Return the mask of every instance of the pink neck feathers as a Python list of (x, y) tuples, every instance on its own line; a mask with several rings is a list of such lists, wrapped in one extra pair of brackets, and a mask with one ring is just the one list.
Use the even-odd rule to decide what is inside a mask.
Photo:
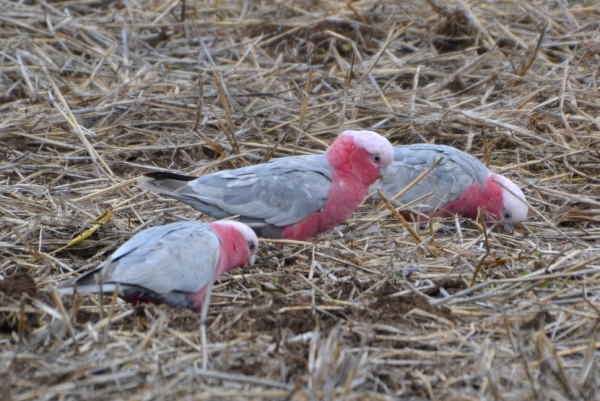
[(486, 210), (487, 216), (495, 220), (499, 220), (502, 215), (503, 207), (502, 188), (493, 181), (494, 174), (490, 174), (486, 179), (485, 183), (485, 187), (482, 191), (479, 181), (474, 184), (457, 200), (446, 205), (435, 213), (435, 216), (442, 217), (450, 217), (456, 214), (471, 218), (476, 219), (478, 206)]
[(213, 229), (221, 239), (220, 257), (215, 274), (215, 278), (227, 271), (231, 270), (234, 268), (244, 266), (250, 255), (247, 242), (241, 233), (233, 227), (219, 224), (218, 221), (214, 223), (210, 223)]
[(327, 201), (322, 211), (315, 213), (303, 221), (293, 225), (285, 227), (282, 231), (284, 238), (305, 241), (317, 234), (331, 229), (344, 222), (353, 212), (363, 200), (367, 193), (370, 185), (375, 182), (379, 174), (379, 168), (372, 161), (369, 154), (361, 148), (357, 147), (351, 137), (340, 137), (328, 151), (326, 156), (333, 168), (333, 181), (330, 188)]

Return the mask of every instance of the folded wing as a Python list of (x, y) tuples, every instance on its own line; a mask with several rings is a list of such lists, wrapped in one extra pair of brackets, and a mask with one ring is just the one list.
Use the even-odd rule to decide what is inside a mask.
[(431, 167), (435, 160), (443, 159), (439, 166), (420, 181), (409, 191), (397, 199), (400, 203), (406, 204), (421, 198), (413, 207), (423, 213), (434, 210), (460, 198), (463, 193), (476, 182), (485, 185), (485, 180), (490, 171), (477, 158), (449, 146), (425, 144), (398, 146), (394, 148), (395, 155), (394, 161), (388, 168), (387, 172), (379, 185), (386, 196), (391, 197), (397, 194), (424, 171)]
[(118, 249), (98, 269), (83, 276), (73, 282), (64, 283), (60, 288), (64, 291), (76, 287), (79, 292), (99, 292), (101, 282), (105, 293), (113, 290), (117, 282), (124, 288), (130, 286), (141, 287), (159, 294), (164, 294), (175, 291), (180, 292), (197, 292), (214, 279), (215, 270), (219, 259), (220, 239), (208, 225), (197, 222), (181, 222), (152, 228), (139, 233)]
[(186, 203), (198, 210), (217, 218), (222, 218), (234, 215), (240, 215), (243, 222), (264, 222), (278, 227), (282, 227), (300, 222), (312, 214), (322, 209), (327, 199), (332, 180), (331, 167), (323, 155), (291, 157), (276, 159), (268, 163), (232, 170), (227, 170), (201, 176), (190, 181), (190, 178), (162, 173), (149, 173), (145, 179), (140, 181), (140, 187), (167, 195)]

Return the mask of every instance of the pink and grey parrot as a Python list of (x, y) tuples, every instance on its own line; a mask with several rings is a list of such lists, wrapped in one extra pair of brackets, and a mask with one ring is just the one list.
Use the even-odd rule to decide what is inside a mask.
[(333, 143), (325, 154), (279, 158), (266, 163), (232, 170), (221, 171), (201, 176), (197, 178), (169, 173), (155, 172), (146, 174), (147, 178), (142, 179), (139, 184), (141, 188), (161, 193), (181, 201), (206, 214), (219, 219), (239, 214), (241, 221), (249, 224), (262, 237), (306, 240), (315, 235), (333, 228), (346, 220), (364, 199), (370, 187), (380, 176), (380, 171), (392, 162), (394, 155), (392, 146), (387, 139), (372, 131), (344, 131)]
[[(406, 193), (396, 200), (404, 205), (416, 201), (410, 208), (428, 216), (433, 209), (435, 217), (449, 217), (455, 215), (476, 219), (479, 206), (485, 210), (487, 221), (498, 221), (507, 231), (511, 231), (515, 225), (526, 220), (528, 211), (524, 195), (520, 188), (506, 177), (493, 173), (481, 162), (473, 156), (450, 146), (427, 144), (414, 144), (394, 147), (394, 161), (388, 168), (381, 181), (373, 186), (374, 189), (381, 189), (385, 197), (392, 198), (424, 171), (431, 167), (436, 159), (444, 158), (439, 165)], [(495, 180), (511, 191), (514, 195), (497, 184)]]
[(141, 302), (162, 303), (178, 307), (188, 308), (200, 313), (207, 285), (216, 279), (221, 274), (234, 268), (253, 264), (258, 247), (258, 240), (254, 231), (242, 223), (233, 221), (220, 221), (207, 224), (195, 221), (187, 221), (153, 227), (138, 233), (120, 247), (104, 262), (96, 269), (75, 280), (63, 283), (57, 289), (61, 294), (86, 293), (113, 293), (118, 283), (120, 292), (118, 296), (134, 304)]

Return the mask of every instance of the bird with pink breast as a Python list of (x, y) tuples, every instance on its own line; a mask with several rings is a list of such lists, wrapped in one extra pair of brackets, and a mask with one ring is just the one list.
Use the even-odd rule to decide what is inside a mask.
[(436, 161), (441, 162), (411, 188), (396, 199), (399, 204), (411, 204), (411, 210), (416, 211), (416, 219), (427, 219), (431, 214), (435, 217), (451, 217), (456, 215), (473, 219), (477, 217), (479, 207), (483, 210), (487, 221), (498, 222), (507, 231), (512, 231), (514, 226), (526, 220), (528, 209), (524, 194), (518, 186), (506, 177), (492, 172), (474, 156), (449, 146), (430, 144), (412, 144), (414, 145), (395, 146), (394, 151), (394, 160), (388, 168), (381, 181), (375, 184), (372, 189), (381, 189), (385, 197), (392, 199), (421, 174), (433, 166)]
[(384, 169), (391, 164), (394, 158), (394, 150), (389, 141), (373, 131), (349, 131), (342, 132), (324, 154), (287, 157), (272, 160), (267, 163), (231, 170), (221, 171), (197, 177), (158, 172), (149, 173), (139, 184), (141, 188), (160, 193), (181, 201), (204, 213), (216, 218), (225, 218), (238, 214), (240, 221), (247, 223), (262, 237), (291, 239), (305, 241), (315, 235), (331, 229), (345, 222), (363, 200)]
[(222, 274), (237, 267), (253, 265), (259, 244), (255, 233), (247, 226), (240, 222), (228, 221), (205, 223), (194, 221), (185, 221), (149, 228), (137, 234), (119, 248), (96, 269), (76, 279), (62, 283), (58, 286), (57, 291), (63, 294), (113, 293), (116, 289), (120, 297), (133, 304), (148, 302), (186, 308), (200, 312), (208, 286)]

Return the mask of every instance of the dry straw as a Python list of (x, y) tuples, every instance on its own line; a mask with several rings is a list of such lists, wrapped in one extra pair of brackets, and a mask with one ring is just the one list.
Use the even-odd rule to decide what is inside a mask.
[[(373, 400), (591, 400), (597, 397), (600, 302), (600, 179), (598, 2), (457, 0), (271, 2), (235, 1), (38, 1), (0, 2), (0, 270), (6, 278), (0, 282), (0, 400), (42, 400), (365, 399)], [(257, 266), (221, 277), (214, 285), (202, 342), (200, 316), (189, 311), (153, 306), (133, 307), (111, 297), (58, 297), (50, 289), (57, 283), (89, 271), (136, 232), (161, 223), (207, 217), (178, 202), (139, 190), (133, 183), (146, 170), (198, 174), (255, 164), (277, 157), (323, 152), (340, 128), (376, 129), (398, 145), (426, 141), (456, 146), (475, 155), (520, 185), (536, 213), (511, 235), (461, 219), (408, 228), (387, 210), (374, 211), (378, 201), (370, 197), (347, 223), (306, 243), (288, 241), (281, 249), (265, 240)]]

